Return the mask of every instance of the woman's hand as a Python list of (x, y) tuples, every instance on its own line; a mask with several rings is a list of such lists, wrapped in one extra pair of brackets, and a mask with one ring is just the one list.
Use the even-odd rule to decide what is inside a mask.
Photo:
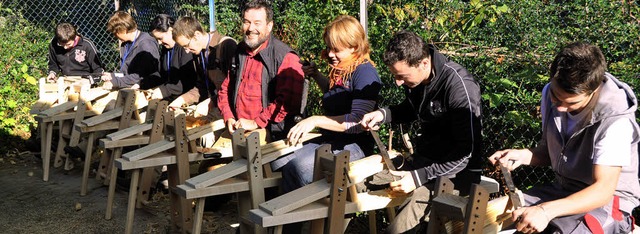
[(287, 136), (290, 145), (295, 145), (299, 143), (301, 143), (301, 139), (308, 133), (316, 127), (316, 122), (314, 116), (311, 116), (311, 117), (304, 119), (291, 128)]

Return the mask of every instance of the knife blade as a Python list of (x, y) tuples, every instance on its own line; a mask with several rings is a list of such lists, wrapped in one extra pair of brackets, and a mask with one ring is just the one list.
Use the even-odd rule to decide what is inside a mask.
[(507, 168), (500, 163), (499, 162), (497, 163), (500, 168), (504, 178), (505, 183), (509, 191), (508, 195), (511, 201), (514, 208), (515, 209), (522, 207), (522, 203), (519, 195), (516, 191), (516, 187), (513, 181), (512, 176), (508, 168)]
[(384, 162), (389, 170), (391, 170), (395, 171), (396, 169), (391, 160), (390, 157), (386, 148), (380, 139), (379, 134), (376, 132), (378, 131), (370, 131), (370, 132), (373, 137), (376, 144), (379, 149)]

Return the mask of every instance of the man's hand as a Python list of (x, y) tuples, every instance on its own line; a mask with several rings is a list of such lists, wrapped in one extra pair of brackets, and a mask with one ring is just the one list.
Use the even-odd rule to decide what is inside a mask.
[(228, 130), (230, 134), (234, 133), (236, 128), (235, 127), (236, 120), (232, 118), (230, 118), (225, 121), (226, 122), (227, 130)]
[(132, 89), (140, 89), (140, 85), (139, 84), (135, 84), (130, 87)]
[(392, 175), (401, 177), (401, 179), (397, 181), (392, 182), (389, 184), (392, 191), (392, 194), (396, 193), (401, 194), (407, 194), (412, 192), (412, 191), (416, 189), (416, 186), (412, 177), (410, 173), (410, 171), (391, 171), (390, 169), (390, 171)]
[(360, 122), (364, 129), (367, 130), (378, 130), (379, 128), (379, 123), (383, 121), (384, 119), (384, 114), (379, 110), (378, 110), (365, 114)]
[(532, 153), (529, 149), (509, 149), (505, 150), (498, 151), (493, 154), (489, 158), (492, 164), (500, 163), (511, 171), (521, 165), (529, 165), (531, 161)]
[(302, 142), (299, 140), (301, 139), (308, 133), (316, 127), (316, 124), (314, 116), (304, 119), (291, 128), (287, 136), (290, 145), (295, 145)]
[(312, 77), (316, 77), (319, 72), (316, 65), (313, 61), (305, 61), (305, 63), (303, 63), (302, 69), (305, 76)]
[(552, 217), (548, 217), (543, 207), (537, 206), (530, 206), (528, 207), (523, 207), (513, 211), (512, 215), (512, 219), (514, 222), (517, 230), (523, 233), (538, 233), (543, 231), (548, 225)]
[(110, 81), (107, 81), (103, 82), (102, 88), (106, 90), (112, 90), (113, 86), (113, 85)]
[(55, 72), (50, 72), (48, 76), (47, 77), (47, 81), (51, 83), (55, 82), (57, 77)]
[(111, 73), (103, 73), (101, 76), (101, 80), (106, 81), (111, 81), (112, 77)]
[(235, 122), (234, 127), (236, 129), (242, 128), (246, 131), (249, 131), (257, 129), (258, 127), (257, 123), (253, 120), (246, 119), (240, 118)]

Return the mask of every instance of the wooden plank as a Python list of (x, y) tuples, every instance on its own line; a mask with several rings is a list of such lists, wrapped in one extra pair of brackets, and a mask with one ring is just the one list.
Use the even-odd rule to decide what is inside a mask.
[(81, 123), (87, 126), (94, 126), (112, 119), (122, 116), (123, 112), (123, 108), (121, 107), (116, 107), (114, 109), (100, 115), (87, 119), (83, 120)]
[(101, 139), (100, 138), (99, 145), (102, 147), (108, 149), (120, 147), (132, 146), (139, 145), (145, 145), (149, 143), (150, 136), (141, 135), (139, 136), (133, 136), (125, 139), (117, 140), (113, 141), (105, 138)]
[(124, 139), (124, 138), (150, 130), (152, 128), (153, 124), (149, 123), (145, 123), (143, 124), (137, 125), (115, 132), (107, 135), (106, 138), (113, 141)]
[[(233, 177), (222, 181), (211, 186), (199, 189), (194, 189), (190, 186), (184, 184), (178, 186), (176, 192), (180, 195), (188, 199), (192, 199), (205, 197), (225, 194), (229, 194), (246, 191), (249, 191), (249, 184), (247, 180)], [(272, 187), (280, 186), (281, 177), (281, 173), (277, 173), (272, 177), (264, 178), (263, 183), (264, 188)]]
[(232, 162), (219, 168), (212, 170), (191, 178), (186, 181), (185, 185), (195, 189), (207, 187), (214, 184), (218, 183), (223, 180), (233, 177), (242, 173), (246, 172), (248, 160), (244, 159), (240, 159)]
[(162, 152), (175, 147), (175, 142), (164, 140), (157, 142), (124, 154), (122, 158), (129, 161), (137, 161)]
[(50, 100), (48, 100), (38, 99), (31, 107), (29, 113), (32, 114), (38, 114), (45, 110), (49, 109), (50, 108), (54, 105), (54, 102)]
[(481, 186), (489, 193), (495, 193), (500, 192), (500, 187), (498, 182), (494, 179), (489, 177), (483, 176), (481, 176), (481, 180), (479, 184)]
[(329, 196), (331, 184), (324, 180), (319, 180), (305, 186), (263, 203), (258, 206), (263, 210), (272, 215), (280, 215), (296, 209), (325, 197)]
[[(150, 167), (160, 166), (174, 164), (176, 163), (176, 159), (174, 154), (168, 153), (163, 152), (147, 158), (141, 160), (133, 161), (129, 161), (123, 158), (118, 159), (114, 162), (116, 167), (122, 170), (129, 170)], [(202, 156), (202, 154), (196, 153), (189, 153), (189, 161), (192, 162), (196, 161), (205, 160)]]
[[(292, 223), (327, 218), (329, 213), (329, 198), (324, 198), (308, 204), (292, 211), (279, 215), (272, 215), (267, 211), (260, 209), (254, 209), (250, 211), (248, 218), (252, 221), (265, 227), (270, 227)], [(347, 201), (345, 207), (345, 214), (350, 214), (358, 212), (381, 209), (388, 207), (393, 207), (401, 205), (407, 197), (391, 197), (387, 195), (386, 191), (382, 190), (365, 193), (361, 193), (357, 194), (359, 202), (351, 202)]]
[(51, 117), (51, 116), (59, 114), (72, 109), (77, 106), (77, 101), (69, 101), (55, 106), (51, 108), (41, 112), (40, 115)]
[[(75, 129), (83, 133), (94, 132), (100, 131), (113, 130), (118, 129), (120, 122), (119, 120), (108, 120), (106, 121), (96, 125), (89, 126), (81, 123), (82, 124), (77, 124), (75, 125)], [(134, 123), (129, 123), (132, 124), (136, 124)]]

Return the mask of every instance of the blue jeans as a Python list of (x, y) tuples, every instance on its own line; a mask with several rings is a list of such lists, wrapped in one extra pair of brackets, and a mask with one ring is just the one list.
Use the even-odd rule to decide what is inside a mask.
[[(275, 170), (281, 167), (276, 165), (282, 165), (282, 178), (283, 176), (282, 189), (285, 194), (286, 193), (302, 187), (313, 182), (313, 174), (315, 159), (315, 150), (321, 145), (316, 143), (308, 143), (298, 150), (289, 155), (272, 162), (273, 169)], [(344, 149), (332, 149), (333, 153), (336, 154), (343, 150), (348, 150), (350, 153), (350, 161), (354, 161), (365, 157), (364, 153), (358, 145), (354, 143), (345, 145)]]

